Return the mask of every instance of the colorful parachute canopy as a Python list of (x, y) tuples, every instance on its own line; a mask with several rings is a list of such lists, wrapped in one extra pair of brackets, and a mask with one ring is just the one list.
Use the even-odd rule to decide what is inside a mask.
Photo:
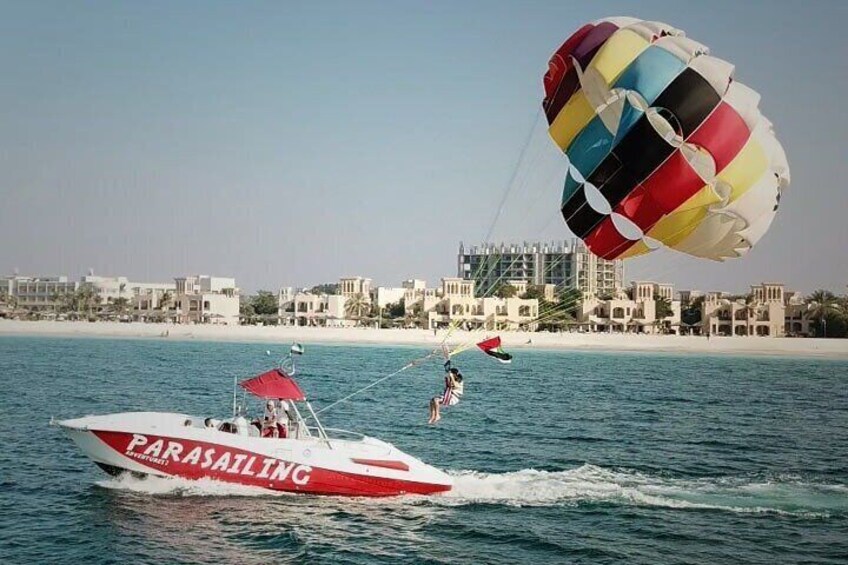
[(482, 341), (476, 345), (486, 354), (497, 359), (500, 363), (510, 363), (512, 359), (512, 355), (505, 352), (501, 346), (501, 338), (499, 336)]
[(782, 192), (789, 186), (790, 174), (786, 156), (769, 123), (758, 110), (759, 94), (732, 79), (734, 66), (708, 54), (708, 49), (667, 24), (627, 18), (611, 18), (582, 26), (552, 56), (544, 78), (545, 96), (543, 104), (552, 138), (570, 160), (560, 209), (568, 226), (596, 255), (610, 260), (644, 254), (663, 245), (691, 255), (717, 260), (742, 256), (764, 235), (775, 216)]

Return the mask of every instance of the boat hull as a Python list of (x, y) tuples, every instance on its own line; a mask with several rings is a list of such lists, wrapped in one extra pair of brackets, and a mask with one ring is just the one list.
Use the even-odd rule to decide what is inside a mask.
[[(363, 496), (395, 496), (409, 494), (428, 495), (451, 490), (452, 482), (449, 476), (383, 442), (370, 438), (355, 442), (340, 440), (258, 438), (240, 436), (215, 430), (174, 425), (186, 419), (185, 415), (162, 415), (175, 417), (157, 419), (155, 412), (142, 419), (137, 413), (125, 418), (125, 425), (114, 425), (117, 415), (70, 420), (59, 423), (82, 451), (101, 467), (112, 473), (118, 470), (138, 474), (178, 477), (191, 480), (210, 479), (280, 491), (326, 495)], [(139, 425), (139, 420), (144, 420), (147, 425)]]

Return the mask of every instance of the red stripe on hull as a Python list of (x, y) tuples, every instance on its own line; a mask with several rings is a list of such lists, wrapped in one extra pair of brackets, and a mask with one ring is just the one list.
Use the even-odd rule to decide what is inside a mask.
[(431, 494), (450, 490), (451, 486), (354, 474), (304, 465), (236, 448), (212, 443), (150, 435), (108, 431), (92, 431), (98, 438), (119, 454), (149, 469), (154, 473), (194, 480), (205, 478), (283, 491), (327, 495), (366, 496), (394, 496), (404, 494)]
[(405, 463), (401, 461), (389, 460), (358, 459), (354, 458), (350, 460), (361, 465), (385, 468), (404, 471), (409, 471), (409, 466)]

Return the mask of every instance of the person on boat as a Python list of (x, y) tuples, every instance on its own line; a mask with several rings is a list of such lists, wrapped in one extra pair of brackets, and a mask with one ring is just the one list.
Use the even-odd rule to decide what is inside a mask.
[(278, 436), (282, 438), (288, 437), (288, 435), (290, 420), (289, 412), (290, 408), (285, 399), (279, 399), (277, 414), (277, 420)]
[(266, 406), (263, 418), (261, 435), (264, 437), (273, 437), (275, 438), (279, 436), (277, 425), (278, 419), (278, 414), (273, 400), (268, 400)]
[(440, 420), (440, 408), (442, 405), (447, 406), (454, 406), (460, 401), (464, 391), (463, 376), (457, 368), (449, 368), (445, 377), (445, 389), (442, 395), (432, 398), (430, 404), (430, 417), (428, 423), (432, 424)]
[(211, 418), (206, 418), (204, 421), (204, 427), (207, 428), (212, 428), (212, 429), (216, 428), (216, 425), (213, 419), (210, 417)]

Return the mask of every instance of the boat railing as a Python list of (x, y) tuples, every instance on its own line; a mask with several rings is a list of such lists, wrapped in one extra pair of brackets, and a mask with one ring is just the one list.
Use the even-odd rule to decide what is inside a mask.
[[(334, 428), (326, 428), (322, 428), (326, 434), (328, 439), (335, 440), (333, 439), (353, 441), (360, 441), (364, 440), (366, 436), (360, 433), (342, 429)], [(308, 428), (313, 435), (320, 437), (319, 428), (311, 426)]]

